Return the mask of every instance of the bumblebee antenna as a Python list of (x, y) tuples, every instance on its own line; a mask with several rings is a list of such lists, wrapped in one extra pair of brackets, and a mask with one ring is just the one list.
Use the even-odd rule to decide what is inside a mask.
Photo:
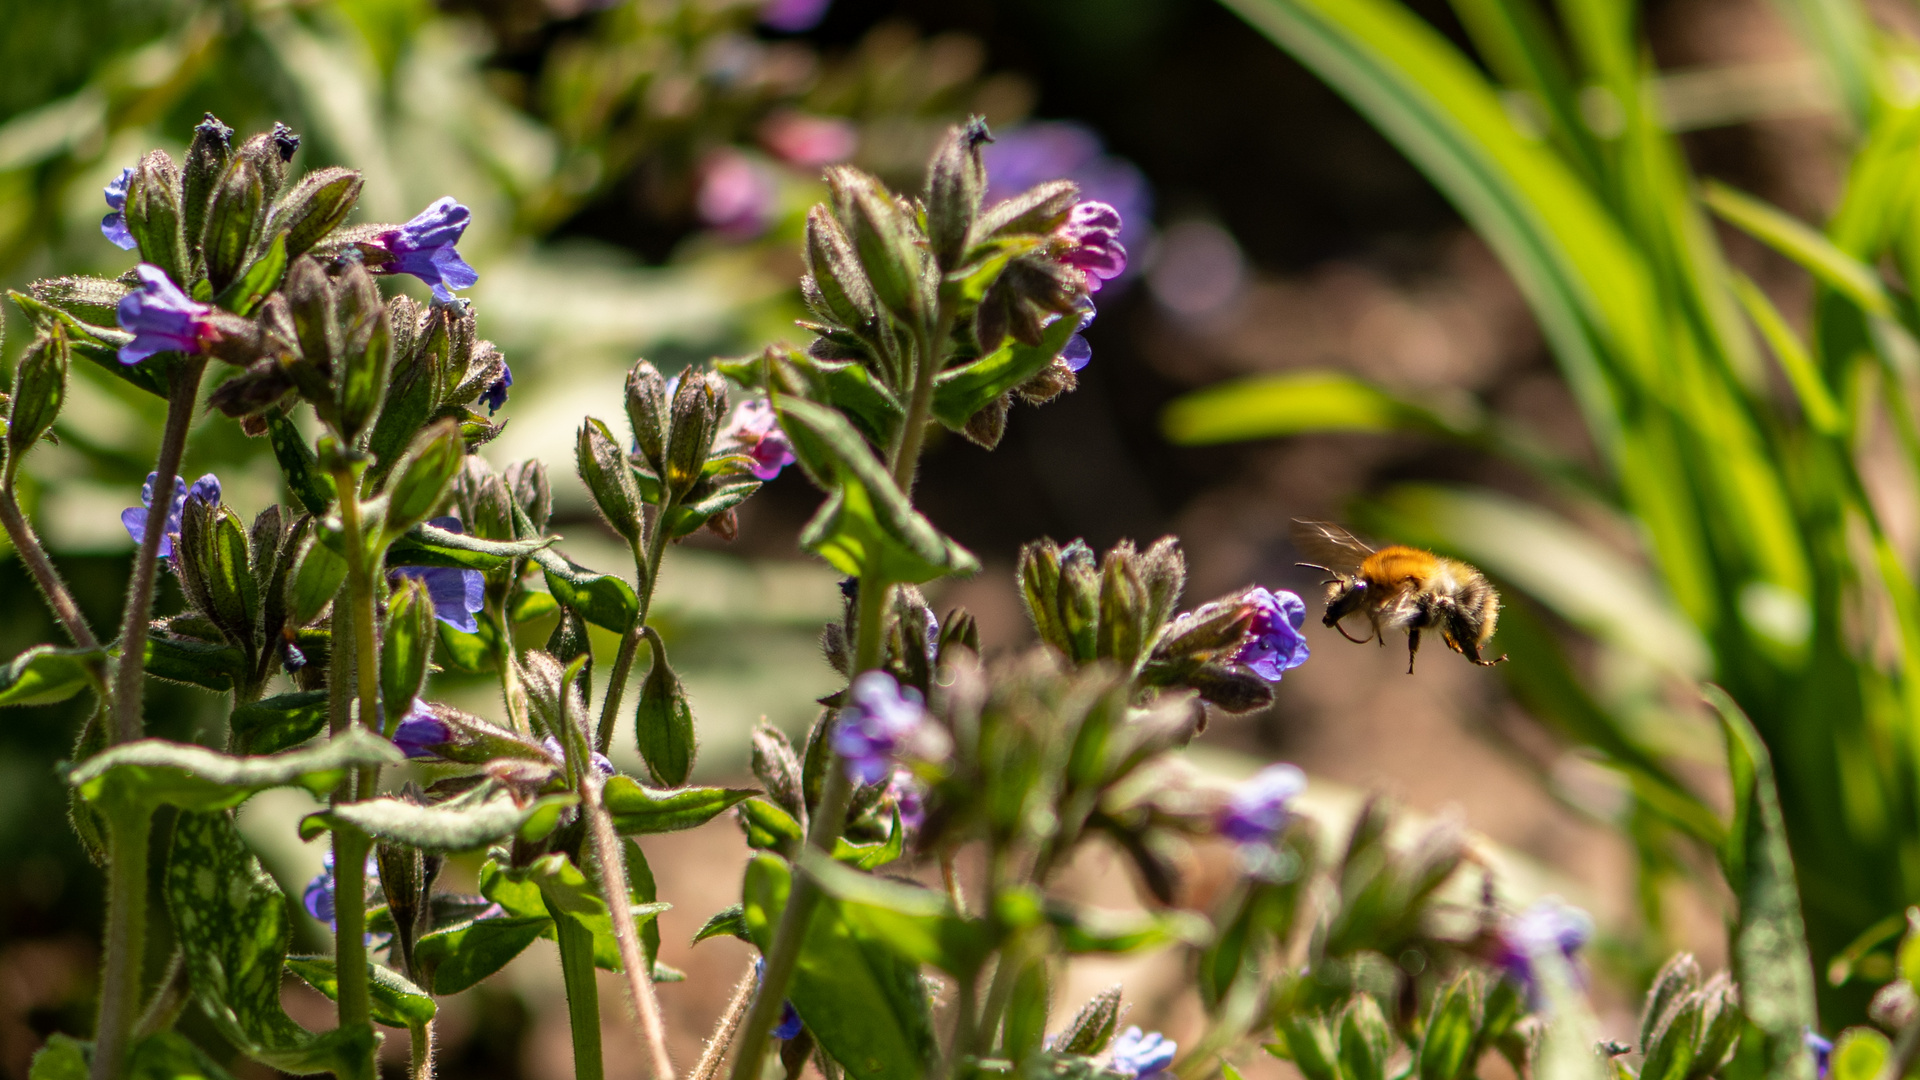
[(1295, 564), (1299, 567), (1317, 569), (1335, 576), (1320, 584), (1336, 584), (1346, 579), (1332, 568), (1316, 564), (1300, 562)]

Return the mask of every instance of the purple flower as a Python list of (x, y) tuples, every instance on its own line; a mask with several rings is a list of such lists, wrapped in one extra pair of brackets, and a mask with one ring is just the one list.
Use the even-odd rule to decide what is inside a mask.
[[(216, 475), (209, 473), (196, 480), (190, 488), (182, 478), (175, 478), (158, 548), (158, 557), (169, 558), (173, 552), (173, 538), (179, 534), (186, 501), (191, 497), (217, 506), (221, 500), (221, 486)], [(141, 496), (142, 506), (124, 510), (121, 516), (122, 524), (136, 544), (144, 543), (146, 528), (149, 521), (158, 473), (150, 473), (143, 486)]]
[(1285, 671), (1300, 665), (1309, 658), (1309, 649), (1301, 629), (1305, 616), (1305, 605), (1301, 598), (1291, 591), (1272, 592), (1257, 586), (1246, 595), (1255, 608), (1255, 616), (1249, 630), (1249, 639), (1234, 656), (1234, 660), (1269, 682), (1278, 682)]
[[(412, 577), (425, 581), (438, 620), (464, 633), (477, 633), (478, 625), (474, 615), (484, 608), (485, 588), (484, 574), (475, 570), (446, 567), (400, 566), (389, 571), (389, 578)], [(454, 533), (464, 533), (464, 528), (457, 517), (446, 516), (431, 519), (430, 524)]]
[(893, 771), (889, 789), (889, 793), (899, 814), (902, 826), (909, 831), (918, 831), (924, 823), (926, 814), (924, 789), (912, 772), (904, 768), (896, 767)]
[(1217, 829), (1222, 836), (1242, 844), (1261, 844), (1269, 842), (1279, 834), (1289, 815), (1289, 803), (1306, 788), (1306, 778), (1302, 770), (1290, 764), (1280, 763), (1269, 766), (1237, 787), (1217, 818)]
[(773, 213), (778, 194), (775, 178), (767, 166), (732, 148), (723, 148), (709, 156), (704, 166), (695, 200), (695, 210), (701, 221), (726, 236), (737, 239), (752, 237), (765, 230)]
[[(597, 751), (592, 751), (590, 758), (591, 764), (603, 777), (612, 777), (617, 769), (609, 759)], [(558, 762), (565, 762), (565, 752), (559, 741), (554, 736), (547, 736), (542, 743), (543, 749)]]
[(405, 717), (399, 723), (392, 738), (393, 743), (411, 759), (429, 759), (437, 756), (435, 749), (451, 740), (453, 733), (450, 725), (435, 714), (427, 703), (416, 701)]
[(720, 434), (721, 442), (732, 442), (740, 452), (753, 460), (752, 473), (763, 482), (774, 479), (786, 465), (794, 463), (796, 459), (789, 440), (778, 424), (778, 418), (768, 398), (757, 398), (744, 401), (736, 406)]
[(501, 376), (487, 387), (478, 400), (487, 404), (490, 416), (506, 403), (508, 392), (514, 381), (510, 367), (503, 362)]
[(111, 242), (123, 250), (131, 250), (138, 246), (127, 225), (125, 217), (125, 206), (129, 184), (134, 172), (133, 168), (125, 168), (118, 177), (104, 187), (105, 201), (112, 211), (102, 218), (100, 227), (103, 235)]
[(1530, 1002), (1537, 1000), (1539, 989), (1534, 958), (1549, 951), (1558, 951), (1569, 963), (1594, 933), (1592, 919), (1587, 913), (1551, 896), (1538, 901), (1517, 915), (1508, 919), (1495, 935), (1494, 962), (1526, 991)]
[(843, 757), (849, 778), (859, 784), (873, 784), (891, 776), (893, 755), (914, 732), (925, 716), (923, 700), (917, 689), (902, 686), (889, 674), (877, 670), (863, 673), (854, 680), (847, 693), (848, 703), (842, 707), (833, 736), (832, 748)]
[(477, 272), (462, 259), (455, 247), (469, 224), (471, 210), (445, 195), (405, 224), (377, 235), (374, 241), (385, 247), (394, 258), (384, 266), (376, 268), (378, 272), (411, 274), (430, 284), (435, 299), (443, 303), (451, 302), (454, 292), (471, 287), (477, 280)]
[(822, 21), (831, 4), (831, 0), (768, 0), (760, 6), (759, 21), (763, 26), (776, 31), (788, 33), (798, 33), (812, 29)]
[(1111, 1069), (1138, 1080), (1151, 1080), (1166, 1073), (1173, 1061), (1177, 1051), (1177, 1044), (1157, 1032), (1145, 1033), (1137, 1026), (1130, 1026), (1113, 1041), (1110, 1057)]
[(143, 263), (135, 268), (143, 287), (125, 297), (118, 304), (117, 317), (121, 328), (135, 335), (133, 341), (119, 349), (118, 358), (122, 364), (132, 365), (156, 353), (171, 351), (193, 354), (202, 352), (215, 332), (210, 322), (212, 307), (194, 301), (183, 292), (157, 267)]
[(1091, 348), (1083, 333), (1095, 319), (1097, 311), (1090, 297), (1082, 296), (1077, 302), (1079, 323), (1075, 333), (1071, 336), (1059, 355), (1059, 359), (1064, 360), (1070, 370), (1077, 372), (1085, 368), (1090, 361), (1092, 353)]
[(1121, 222), (1119, 240), (1139, 251), (1151, 235), (1152, 194), (1144, 175), (1129, 161), (1106, 153), (1099, 136), (1088, 127), (1074, 122), (1045, 121), (1026, 123), (995, 132), (995, 141), (983, 148), (989, 183), (986, 199), (990, 202), (1008, 198), (1037, 184), (1064, 178), (1076, 182), (1085, 198), (1116, 209)]
[(1807, 1049), (1813, 1054), (1818, 1080), (1827, 1080), (1830, 1071), (1831, 1057), (1834, 1045), (1832, 1041), (1825, 1038), (1809, 1028), (1803, 1032), (1803, 1041)]
[[(780, 1020), (772, 1033), (774, 1037), (784, 1041), (792, 1039), (799, 1035), (802, 1029), (802, 1020), (789, 999), (782, 1002), (782, 1012)], [(755, 980), (764, 980), (764, 957), (755, 957)]]
[[(329, 850), (323, 858), (323, 868), (308, 884), (303, 893), (303, 905), (310, 915), (331, 929), (336, 928), (336, 892), (335, 865), (333, 853)], [(373, 854), (369, 853), (366, 858), (365, 885), (369, 892), (379, 881), (378, 865)], [(375, 935), (368, 934), (366, 940), (371, 941)]]
[(1055, 233), (1068, 243), (1060, 261), (1084, 272), (1088, 291), (1097, 291), (1104, 281), (1116, 278), (1125, 272), (1128, 264), (1127, 252), (1120, 239), (1123, 221), (1120, 214), (1113, 206), (1097, 201), (1088, 201), (1075, 205), (1066, 223)]

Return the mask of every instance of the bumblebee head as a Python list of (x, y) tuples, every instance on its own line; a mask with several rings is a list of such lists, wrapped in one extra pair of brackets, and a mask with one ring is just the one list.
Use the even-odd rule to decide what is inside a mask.
[(1365, 581), (1356, 577), (1336, 575), (1335, 579), (1326, 583), (1326, 606), (1322, 623), (1330, 628), (1346, 616), (1362, 609), (1368, 598), (1368, 587)]

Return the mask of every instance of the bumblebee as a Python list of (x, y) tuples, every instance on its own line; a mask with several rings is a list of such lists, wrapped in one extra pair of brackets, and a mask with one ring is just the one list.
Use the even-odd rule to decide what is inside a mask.
[[(1303, 553), (1326, 562), (1297, 564), (1329, 573), (1323, 622), (1357, 644), (1376, 639), (1384, 646), (1386, 632), (1403, 629), (1408, 633), (1409, 671), (1412, 675), (1422, 630), (1436, 630), (1448, 646), (1478, 666), (1491, 666), (1507, 659), (1505, 655), (1489, 660), (1480, 654), (1495, 631), (1499, 608), (1499, 595), (1482, 573), (1470, 565), (1407, 546), (1395, 545), (1374, 549), (1337, 524), (1295, 519), (1292, 538)], [(1368, 637), (1355, 639), (1341, 624), (1343, 618), (1363, 612), (1372, 626)]]

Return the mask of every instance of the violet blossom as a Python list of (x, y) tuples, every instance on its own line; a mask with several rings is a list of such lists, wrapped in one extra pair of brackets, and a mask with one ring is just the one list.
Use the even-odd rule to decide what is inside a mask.
[(1062, 262), (1084, 273), (1088, 292), (1097, 291), (1103, 282), (1119, 277), (1127, 268), (1128, 256), (1120, 237), (1123, 222), (1120, 213), (1111, 205), (1096, 201), (1085, 201), (1071, 209), (1067, 222), (1054, 233), (1066, 242), (1066, 250), (1060, 257)]
[[(465, 633), (476, 633), (478, 629), (476, 614), (484, 608), (485, 590), (484, 574), (476, 570), (448, 567), (400, 566), (389, 570), (389, 578), (410, 577), (425, 581), (437, 620)], [(431, 519), (430, 524), (450, 532), (463, 533), (464, 529), (458, 518), (448, 516)]]
[(732, 148), (723, 148), (709, 156), (703, 168), (695, 202), (695, 212), (703, 223), (730, 238), (745, 239), (764, 231), (772, 216), (778, 196), (775, 178), (767, 166)]
[(1155, 1080), (1166, 1075), (1177, 1052), (1177, 1044), (1158, 1032), (1145, 1033), (1137, 1026), (1130, 1026), (1114, 1040), (1110, 1054), (1110, 1065), (1113, 1070), (1136, 1080)]
[(924, 823), (926, 815), (925, 790), (916, 776), (909, 769), (894, 767), (888, 792), (899, 815), (902, 827), (910, 831), (918, 831)]
[(450, 741), (453, 736), (452, 728), (446, 721), (434, 713), (428, 703), (416, 701), (397, 726), (391, 740), (410, 759), (429, 759), (437, 757), (436, 748)]
[(1818, 1080), (1827, 1080), (1830, 1073), (1832, 1051), (1834, 1047), (1833, 1042), (1809, 1028), (1803, 1032), (1803, 1043), (1813, 1056)]
[(1301, 665), (1309, 658), (1310, 652), (1301, 628), (1305, 618), (1305, 604), (1298, 595), (1290, 591), (1273, 592), (1257, 586), (1246, 595), (1256, 610), (1247, 641), (1234, 656), (1234, 661), (1252, 670), (1256, 675), (1270, 682), (1278, 682), (1285, 671)]
[[(323, 858), (323, 868), (305, 887), (302, 899), (304, 908), (311, 916), (331, 929), (336, 929), (337, 887), (333, 852), (328, 851)], [(379, 881), (378, 863), (371, 851), (366, 858), (364, 882), (369, 892)], [(366, 938), (370, 943), (375, 936), (369, 933)]]
[[(162, 527), (163, 531), (158, 543), (158, 557), (169, 558), (173, 553), (173, 538), (180, 533), (186, 501), (191, 497), (217, 506), (221, 500), (221, 485), (216, 475), (210, 473), (202, 476), (189, 487), (183, 479), (176, 476)], [(159, 475), (151, 472), (142, 487), (141, 506), (124, 510), (121, 516), (123, 526), (136, 544), (143, 543), (150, 518), (155, 487)]]
[(1306, 776), (1297, 766), (1278, 762), (1267, 767), (1237, 787), (1217, 816), (1217, 829), (1220, 835), (1243, 845), (1269, 843), (1277, 837), (1289, 818), (1291, 801), (1306, 789)]
[(1508, 918), (1495, 934), (1494, 962), (1526, 992), (1529, 1000), (1537, 1006), (1540, 991), (1536, 957), (1555, 950), (1569, 963), (1593, 935), (1593, 921), (1587, 913), (1566, 903), (1557, 897), (1549, 896), (1538, 901), (1517, 915)]
[(215, 334), (211, 321), (212, 307), (196, 302), (179, 289), (159, 267), (144, 263), (134, 268), (143, 286), (121, 299), (116, 313), (120, 327), (134, 335), (134, 341), (120, 347), (117, 358), (124, 365), (132, 365), (160, 352), (202, 353)]
[(101, 231), (105, 238), (123, 250), (132, 250), (138, 245), (126, 223), (125, 207), (129, 185), (134, 172), (134, 168), (124, 168), (118, 177), (104, 187), (104, 199), (112, 211), (102, 218), (100, 225)]
[(831, 0), (767, 0), (760, 7), (758, 21), (767, 28), (784, 33), (798, 33), (813, 29), (822, 21), (831, 4)]
[(393, 257), (385, 266), (370, 267), (381, 273), (405, 273), (415, 276), (431, 285), (434, 299), (445, 304), (453, 301), (453, 293), (472, 286), (477, 280), (477, 272), (457, 253), (456, 246), (470, 221), (471, 210), (445, 195), (403, 225), (378, 234), (373, 240), (387, 249)]
[(901, 686), (891, 674), (876, 670), (862, 673), (850, 685), (832, 737), (832, 748), (843, 757), (848, 777), (858, 784), (873, 784), (891, 776), (894, 756), (920, 725), (926, 714), (919, 690)]
[(790, 442), (778, 423), (778, 417), (769, 400), (764, 398), (745, 400), (735, 407), (720, 435), (719, 442), (733, 444), (739, 452), (752, 459), (751, 472), (760, 480), (769, 481), (777, 477), (784, 467), (797, 461)]
[(1085, 368), (1090, 361), (1092, 353), (1091, 346), (1083, 334), (1095, 319), (1097, 311), (1090, 297), (1082, 296), (1076, 303), (1078, 326), (1058, 355), (1059, 359), (1065, 362), (1068, 368), (1076, 373)]
[(1072, 180), (1080, 189), (1082, 198), (1106, 205), (1116, 210), (1121, 221), (1119, 241), (1139, 251), (1151, 238), (1152, 193), (1144, 174), (1128, 160), (1106, 153), (1100, 137), (1085, 125), (1067, 121), (1040, 121), (1026, 123), (995, 131), (994, 141), (981, 149), (988, 174), (986, 200), (990, 203), (1011, 197), (1035, 185), (1059, 179)]

